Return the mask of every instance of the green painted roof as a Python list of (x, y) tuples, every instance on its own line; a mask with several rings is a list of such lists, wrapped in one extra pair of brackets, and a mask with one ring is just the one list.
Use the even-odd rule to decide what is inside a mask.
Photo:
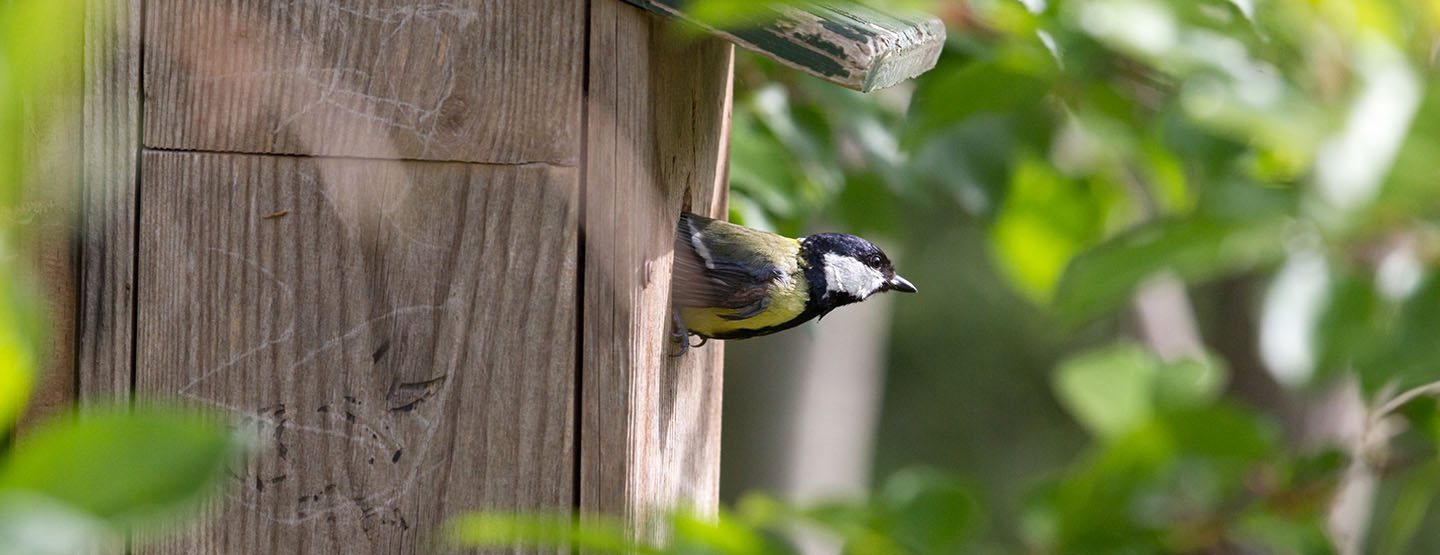
[(854, 4), (819, 4), (779, 5), (764, 9), (766, 13), (747, 26), (719, 28), (691, 17), (684, 11), (685, 0), (625, 0), (630, 3), (650, 11), (691, 22), (740, 46), (839, 85), (864, 92), (885, 88), (933, 68), (943, 47), (946, 28), (938, 18), (927, 15), (903, 15), (883, 13)]

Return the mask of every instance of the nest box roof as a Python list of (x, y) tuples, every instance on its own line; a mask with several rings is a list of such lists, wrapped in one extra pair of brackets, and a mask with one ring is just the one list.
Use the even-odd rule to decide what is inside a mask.
[(685, 0), (625, 0), (646, 10), (691, 22), (738, 45), (841, 86), (865, 92), (884, 88), (920, 74), (934, 67), (944, 44), (945, 27), (937, 17), (887, 14), (852, 4), (827, 4), (779, 5), (766, 9), (767, 14), (749, 26), (720, 28), (688, 16), (684, 9)]

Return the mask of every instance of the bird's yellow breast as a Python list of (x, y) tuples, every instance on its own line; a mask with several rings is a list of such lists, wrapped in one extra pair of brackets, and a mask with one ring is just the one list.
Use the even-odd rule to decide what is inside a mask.
[(769, 304), (765, 310), (754, 316), (743, 320), (729, 320), (721, 316), (733, 314), (735, 310), (711, 308), (681, 308), (681, 314), (685, 325), (690, 331), (706, 336), (716, 336), (740, 330), (756, 330), (780, 325), (790, 321), (804, 312), (808, 298), (808, 285), (802, 273), (797, 270), (789, 275), (789, 280), (771, 289)]

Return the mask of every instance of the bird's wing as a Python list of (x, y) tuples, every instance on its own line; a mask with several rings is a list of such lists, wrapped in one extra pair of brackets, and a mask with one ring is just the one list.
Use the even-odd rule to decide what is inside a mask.
[(679, 219), (675, 239), (675, 261), (672, 282), (672, 298), (677, 306), (696, 308), (720, 308), (733, 310), (725, 318), (735, 320), (750, 318), (762, 312), (768, 306), (770, 287), (785, 273), (770, 261), (781, 257), (796, 257), (800, 243), (792, 239), (686, 213)]

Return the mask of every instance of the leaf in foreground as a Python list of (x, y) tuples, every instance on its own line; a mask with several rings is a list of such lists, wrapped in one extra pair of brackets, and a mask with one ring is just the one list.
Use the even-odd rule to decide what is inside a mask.
[(175, 516), (212, 491), (218, 478), (239, 449), (222, 422), (194, 413), (152, 408), (125, 409), (119, 407), (85, 412), (84, 417), (52, 421), (20, 441), (0, 466), (0, 491), (35, 494), (58, 502), (85, 514), (119, 525), (133, 525), (156, 519)]

